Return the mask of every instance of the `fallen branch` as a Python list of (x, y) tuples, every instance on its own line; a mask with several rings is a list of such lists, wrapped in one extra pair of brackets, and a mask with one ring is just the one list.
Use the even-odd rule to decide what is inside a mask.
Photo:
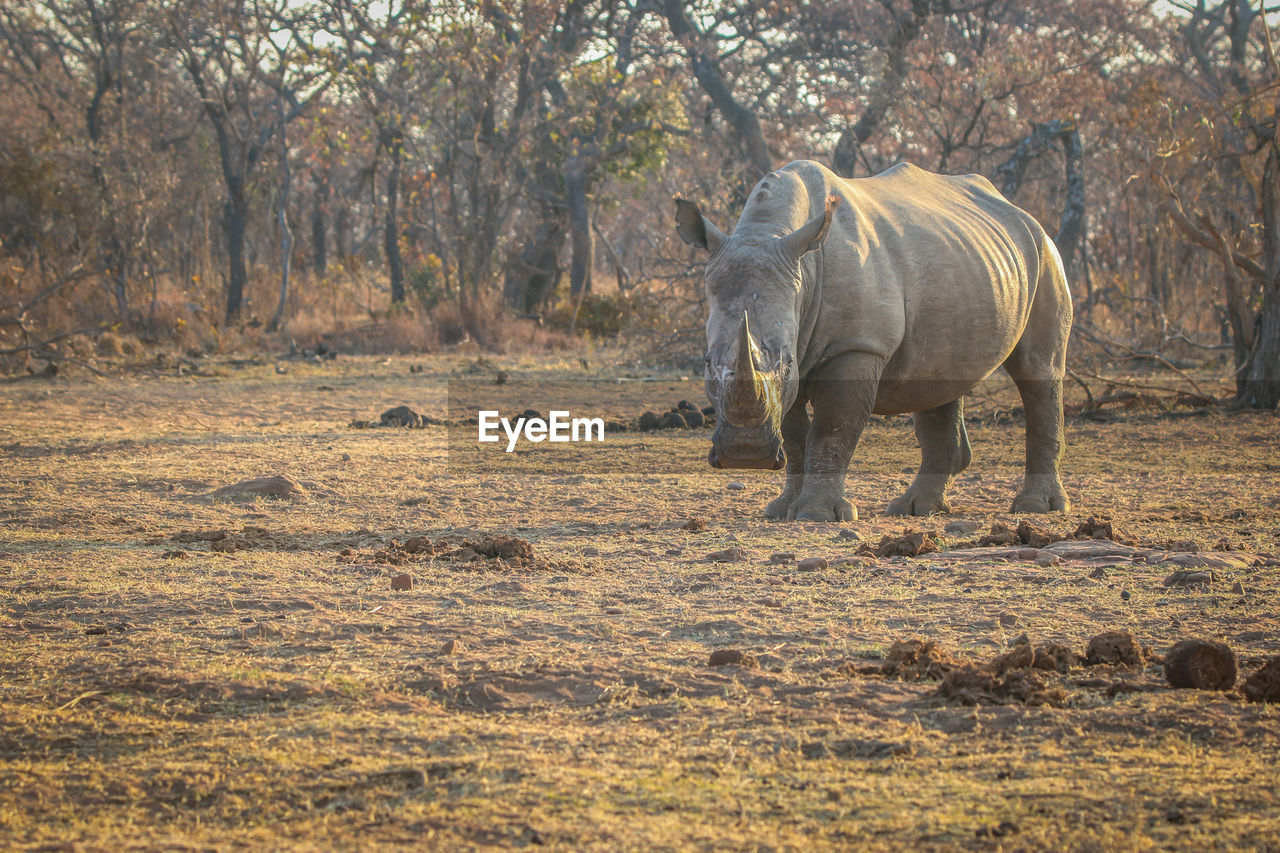
[[(1108, 377), (1087, 371), (1080, 371), (1087, 377), (1105, 383), (1109, 390), (1095, 399), (1090, 393), (1088, 402), (1067, 407), (1073, 413), (1095, 410), (1104, 405), (1126, 402), (1130, 403), (1139, 402), (1153, 403), (1164, 408), (1165, 399), (1158, 396), (1159, 392), (1171, 396), (1173, 405), (1219, 406), (1221, 402), (1197, 389), (1195, 394), (1180, 388)], [(1073, 371), (1069, 371), (1070, 375), (1084, 387), (1084, 381)], [(1132, 389), (1116, 393), (1115, 388)]]
[(1171, 371), (1176, 373), (1190, 384), (1197, 394), (1204, 396), (1203, 389), (1189, 376), (1180, 368), (1160, 353), (1152, 351), (1138, 351), (1124, 343), (1108, 337), (1095, 328), (1083, 323), (1075, 323), (1073, 329), (1099, 345), (1108, 356), (1114, 360), (1117, 356), (1111, 349), (1112, 347), (1127, 350), (1130, 358), (1150, 359), (1159, 363)]

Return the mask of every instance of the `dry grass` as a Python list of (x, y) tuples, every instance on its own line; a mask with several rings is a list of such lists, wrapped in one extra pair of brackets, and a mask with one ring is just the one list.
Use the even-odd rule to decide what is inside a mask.
[[(909, 526), (879, 512), (909, 480), (918, 455), (904, 419), (876, 421), (860, 448), (849, 486), (864, 518), (850, 525), (772, 524), (755, 517), (776, 486), (776, 474), (705, 469), (706, 432), (612, 435), (591, 464), (560, 467), (554, 454), (525, 459), (543, 474), (467, 473), (447, 464), (445, 428), (353, 430), (347, 423), (401, 403), (443, 419), (447, 378), (472, 375), (465, 359), (375, 359), (334, 362), (214, 366), (205, 376), (11, 382), (0, 390), (0, 837), (15, 848), (483, 849), (541, 844), (556, 849), (1272, 849), (1280, 845), (1280, 713), (1236, 696), (1163, 689), (1158, 668), (1083, 670), (1052, 678), (1069, 699), (1066, 708), (947, 704), (931, 684), (871, 674), (892, 642), (913, 635), (934, 639), (963, 660), (990, 660), (1017, 634), (1081, 648), (1098, 631), (1127, 628), (1160, 653), (1183, 636), (1221, 637), (1234, 648), (1246, 673), (1280, 650), (1280, 582), (1253, 557), (1280, 552), (1280, 461), (1275, 415), (1133, 414), (1113, 423), (1070, 423), (1066, 481), (1076, 509), (1042, 521), (1062, 533), (1087, 515), (1109, 515), (1120, 532), (1146, 546), (1190, 539), (1206, 550), (1226, 544), (1249, 555), (1206, 590), (1165, 589), (1166, 567), (1124, 561), (1091, 578), (1091, 565), (869, 557), (812, 572), (766, 562), (777, 550), (835, 559), (854, 555), (859, 543), (835, 538), (842, 527), (873, 541)], [(1007, 387), (993, 381), (972, 406), (975, 461), (953, 494), (957, 517), (1005, 524), (1023, 453)], [(514, 534), (532, 542), (542, 561), (523, 565), (398, 554), (386, 545), (424, 534), (449, 550), (489, 534)], [(307, 502), (210, 502), (207, 492), (246, 477), (287, 474), (308, 489)], [(620, 385), (616, 416), (701, 398), (700, 383), (669, 381)], [(555, 362), (507, 358), (513, 404), (524, 378), (582, 372), (574, 354)], [(173, 537), (215, 528), (244, 536), (243, 551)], [(708, 668), (708, 653), (724, 646), (751, 652), (758, 666)], [(704, 556), (733, 545), (750, 551), (748, 562), (712, 564)], [(958, 546), (940, 517), (915, 523)], [(411, 571), (416, 588), (393, 594), (389, 577)]]

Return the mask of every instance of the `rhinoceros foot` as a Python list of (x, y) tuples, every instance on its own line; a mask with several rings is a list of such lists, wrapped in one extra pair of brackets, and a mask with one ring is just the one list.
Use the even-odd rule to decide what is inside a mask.
[(925, 490), (918, 490), (913, 486), (907, 492), (890, 502), (886, 509), (886, 514), (890, 516), (926, 516), (934, 514), (951, 512), (951, 507), (943, 495), (938, 493)]
[(764, 511), (764, 517), (772, 519), (786, 519), (791, 505), (795, 502), (796, 495), (789, 491), (784, 491), (780, 496), (767, 504)]
[(817, 521), (821, 522), (852, 521), (857, 520), (858, 516), (856, 508), (851, 502), (843, 498), (838, 498), (833, 501), (829, 500), (821, 502), (813, 501), (807, 501), (802, 498), (794, 503), (788, 510), (788, 518), (800, 521)]
[(1014, 499), (1011, 509), (1012, 513), (1045, 513), (1059, 511), (1066, 511), (1070, 509), (1070, 503), (1060, 485), (1036, 488), (1024, 488)]

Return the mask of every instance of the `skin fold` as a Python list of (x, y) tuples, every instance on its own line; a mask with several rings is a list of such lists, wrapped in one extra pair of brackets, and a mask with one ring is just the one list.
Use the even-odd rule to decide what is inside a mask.
[(1061, 260), (1050, 238), (1030, 215), (1008, 202), (981, 176), (942, 176), (902, 163), (872, 178), (845, 180), (814, 161), (796, 161), (760, 179), (731, 235), (718, 230), (690, 201), (676, 199), (677, 232), (687, 243), (706, 249), (707, 332), (706, 387), (718, 417), (708, 461), (721, 468), (786, 468), (785, 490), (764, 509), (767, 517), (827, 521), (854, 520), (858, 512), (843, 495), (849, 463), (870, 414), (912, 413), (923, 459), (912, 485), (886, 507), (891, 516), (948, 512), (947, 489), (972, 458), (963, 418), (963, 394), (1002, 366), (1020, 389), (1026, 415), (1026, 467), (1023, 485), (1013, 502), (1013, 512), (1055, 512), (1069, 507), (1057, 468), (1063, 445), (1062, 388), (1072, 308)]

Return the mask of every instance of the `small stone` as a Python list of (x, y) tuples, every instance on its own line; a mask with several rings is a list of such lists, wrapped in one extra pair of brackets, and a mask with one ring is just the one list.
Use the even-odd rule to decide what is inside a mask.
[(1001, 626), (1007, 628), (1013, 627), (1017, 625), (1019, 621), (1019, 617), (1015, 614), (1011, 613), (1002, 613), (998, 615), (998, 621)]
[(1121, 597), (1122, 601), (1129, 601), (1131, 598), (1131, 593), (1127, 590), (1122, 590)]
[(726, 489), (732, 491), (740, 491), (746, 489), (745, 483), (738, 481), (731, 481), (726, 485)]
[(707, 666), (716, 667), (733, 665), (745, 667), (755, 667), (757, 662), (754, 656), (738, 649), (717, 649), (711, 653)]
[(795, 559), (795, 554), (791, 552), (778, 552), (770, 555), (769, 559), (770, 563), (777, 564), (787, 564), (793, 562)]
[(1246, 594), (1245, 586), (1239, 581), (1234, 582), (1231, 590), (1233, 594), (1240, 595), (1242, 596)]
[(1171, 566), (1177, 566), (1188, 569), (1198, 569), (1206, 571), (1219, 570), (1233, 570), (1246, 568), (1250, 565), (1245, 559), (1231, 555), (1219, 553), (1175, 553), (1164, 558), (1160, 563)]
[(413, 577), (409, 574), (405, 573), (391, 577), (391, 590), (396, 591), (412, 590), (413, 586)]
[(447, 640), (443, 643), (439, 650), (439, 653), (445, 655), (453, 655), (458, 653), (461, 648), (460, 642), (455, 638)]
[(585, 547), (582, 552), (583, 556), (595, 557), (600, 555), (599, 549), (594, 547)]
[(1016, 553), (1018, 560), (1033, 561), (1037, 559), (1040, 553), (1038, 549), (1034, 548), (1019, 548)]
[(842, 529), (837, 534), (837, 539), (850, 540), (856, 542), (861, 542), (864, 538), (858, 531), (850, 529)]
[(802, 560), (797, 563), (796, 568), (801, 571), (820, 571), (828, 568), (828, 562), (825, 558), (819, 557), (813, 557)]
[(952, 535), (965, 536), (974, 533), (981, 528), (981, 522), (970, 520), (959, 519), (947, 523), (944, 529), (944, 533)]
[(1214, 578), (1213, 572), (1200, 571), (1185, 569), (1181, 569), (1174, 572), (1165, 579), (1163, 583), (1165, 587), (1182, 588), (1189, 589), (1210, 587)]
[(345, 462), (349, 462), (352, 458), (350, 454), (343, 452), (340, 457), (340, 461)]
[(1171, 686), (1179, 688), (1226, 691), (1234, 687), (1237, 676), (1236, 656), (1228, 646), (1220, 642), (1198, 639), (1188, 639), (1176, 643), (1165, 656), (1164, 666), (1166, 678)]

